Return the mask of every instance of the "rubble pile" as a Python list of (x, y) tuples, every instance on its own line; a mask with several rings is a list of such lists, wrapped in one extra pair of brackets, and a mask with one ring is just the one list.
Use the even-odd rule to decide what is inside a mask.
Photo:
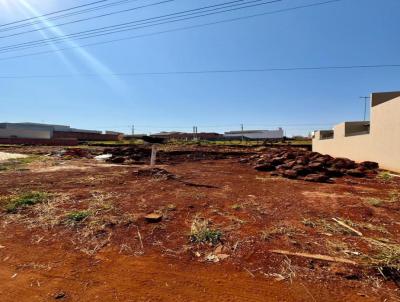
[(68, 159), (69, 158), (93, 158), (93, 156), (89, 150), (81, 148), (71, 148), (67, 149), (59, 151), (53, 153), (53, 155), (61, 157)]
[(111, 154), (112, 156), (111, 157), (107, 159), (107, 161), (118, 164), (127, 163), (144, 164), (144, 163), (149, 161), (151, 153), (151, 150), (149, 149), (134, 147), (126, 147), (124, 148), (112, 148), (106, 149), (104, 150), (104, 154)]
[[(248, 154), (248, 153), (242, 151), (218, 150), (170, 150), (166, 151), (160, 149), (157, 153), (157, 163), (170, 164), (179, 163), (185, 161), (214, 160), (238, 157)], [(151, 147), (126, 147), (124, 148), (109, 148), (104, 150), (104, 154), (110, 154), (112, 155), (107, 161), (118, 164), (145, 164), (149, 163), (151, 154)]]
[(328, 155), (322, 155), (322, 154), (301, 149), (284, 149), (274, 148), (267, 151), (268, 153), (254, 155), (247, 159), (242, 160), (242, 162), (249, 162), (253, 164), (256, 170), (269, 172), (273, 175), (279, 175), (286, 178), (293, 179), (300, 179), (313, 182), (331, 182), (333, 178), (341, 177), (347, 175), (355, 177), (367, 177), (371, 175), (376, 174), (379, 167), (378, 163), (367, 161), (366, 162), (358, 163), (346, 158), (334, 158)]

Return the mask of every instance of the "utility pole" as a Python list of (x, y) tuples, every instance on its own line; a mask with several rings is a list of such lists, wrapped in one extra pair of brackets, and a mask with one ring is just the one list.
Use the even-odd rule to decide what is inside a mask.
[(197, 128), (196, 126), (193, 126), (193, 139), (195, 142), (196, 138)]
[(242, 133), (241, 139), (243, 144), (244, 138), (244, 126), (245, 125), (241, 124), (241, 135)]
[(364, 97), (360, 97), (360, 99), (364, 99), (364, 121), (366, 121), (367, 111), (367, 104), (370, 98), (369, 96), (362, 96)]
[(135, 133), (135, 127), (136, 126), (132, 125), (132, 137)]

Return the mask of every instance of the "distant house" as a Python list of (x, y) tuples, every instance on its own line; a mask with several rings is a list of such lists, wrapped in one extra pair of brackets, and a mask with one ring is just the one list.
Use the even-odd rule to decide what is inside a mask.
[[(77, 144), (78, 141), (91, 141), (114, 140), (119, 140), (119, 135), (113, 134), (102, 134), (102, 131), (71, 128), (70, 126), (49, 124), (33, 123), (25, 122), (27, 123), (0, 123), (0, 142), (7, 143), (6, 139), (12, 143), (35, 143), (35, 140), (48, 140), (64, 142), (67, 144)], [(41, 144), (46, 141), (40, 141)]]
[(172, 139), (181, 140), (191, 140), (195, 139), (204, 140), (214, 140), (222, 138), (224, 136), (218, 133), (204, 132), (193, 134), (195, 133), (177, 132), (159, 132), (161, 133), (157, 133), (150, 135), (151, 137), (162, 138), (169, 140), (174, 140)]
[(356, 161), (374, 161), (379, 163), (382, 168), (398, 172), (400, 172), (400, 91), (398, 92), (373, 93), (371, 97), (371, 121), (358, 121), (344, 122), (335, 126), (332, 130), (320, 130), (314, 132), (313, 141), (313, 151), (337, 157), (346, 157)]
[(284, 132), (282, 128), (278, 128), (277, 130), (253, 130), (237, 131), (233, 131), (225, 132), (224, 136), (225, 138), (240, 139), (243, 137), (246, 139), (257, 139), (261, 140), (270, 139), (282, 139), (284, 136)]

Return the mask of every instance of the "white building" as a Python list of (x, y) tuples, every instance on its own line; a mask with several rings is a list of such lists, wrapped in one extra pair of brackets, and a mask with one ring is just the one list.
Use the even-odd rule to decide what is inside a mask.
[(0, 123), (0, 138), (18, 138), (41, 139), (49, 139), (53, 138), (53, 132), (76, 132), (94, 134), (101, 134), (101, 131), (88, 130), (71, 128), (70, 126), (60, 125), (47, 124), (35, 123)]
[(262, 140), (267, 139), (280, 139), (284, 137), (284, 132), (282, 128), (278, 128), (277, 130), (254, 130), (234, 131), (225, 132), (223, 137), (230, 138), (240, 139), (243, 137), (246, 139), (258, 139)]

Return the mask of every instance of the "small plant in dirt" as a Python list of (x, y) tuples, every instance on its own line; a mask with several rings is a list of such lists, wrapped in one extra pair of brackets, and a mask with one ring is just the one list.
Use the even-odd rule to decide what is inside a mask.
[(0, 166), (0, 171), (20, 170), (26, 170), (26, 166), (32, 163), (40, 160), (44, 160), (44, 157), (34, 155), (23, 158), (11, 159), (1, 163)]
[(399, 202), (400, 200), (400, 192), (396, 190), (394, 190), (389, 193), (390, 202), (394, 203), (395, 202)]
[(68, 214), (67, 215), (67, 219), (72, 222), (80, 222), (84, 220), (88, 217), (89, 217), (91, 213), (88, 211), (75, 211)]
[(368, 201), (366, 202), (372, 206), (378, 207), (379, 206), (383, 203), (383, 201), (379, 199), (375, 198), (369, 198), (366, 200)]
[(385, 182), (387, 182), (393, 179), (393, 177), (389, 172), (385, 171), (384, 172), (380, 172), (377, 176), (377, 178)]
[(269, 240), (277, 236), (284, 235), (288, 236), (289, 237), (294, 237), (295, 234), (300, 233), (300, 230), (297, 230), (296, 228), (289, 226), (277, 226), (279, 227), (275, 227), (263, 230), (261, 233), (261, 239), (264, 240)]
[(241, 208), (243, 207), (239, 204), (233, 204), (232, 207), (232, 209), (237, 210), (243, 209)]
[(317, 227), (317, 223), (314, 221), (310, 219), (306, 218), (305, 217), (302, 221), (303, 225), (304, 225), (308, 227), (313, 228)]
[(222, 233), (221, 231), (213, 229), (209, 227), (209, 221), (206, 219), (198, 218), (196, 217), (192, 223), (191, 227), (190, 236), (190, 241), (196, 243), (209, 243), (214, 245), (219, 243), (221, 241)]
[(10, 213), (14, 213), (18, 211), (19, 209), (28, 207), (37, 204), (42, 203), (48, 200), (49, 195), (47, 193), (43, 192), (37, 192), (33, 191), (35, 192), (29, 192), (18, 195), (9, 199), (9, 200), (5, 207), (6, 211)]

